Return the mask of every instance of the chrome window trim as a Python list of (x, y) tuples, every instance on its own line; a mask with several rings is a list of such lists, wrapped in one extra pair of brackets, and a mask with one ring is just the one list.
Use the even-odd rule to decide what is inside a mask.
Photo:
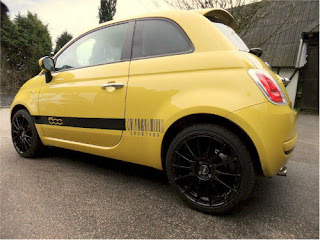
[[(57, 58), (67, 49), (74, 43), (83, 37), (96, 31), (113, 26), (129, 23), (128, 30), (129, 32), (130, 30), (130, 23), (134, 23), (132, 27), (133, 29), (133, 33), (131, 37), (131, 52), (130, 59), (122, 59), (122, 60), (109, 63), (104, 63), (79, 67), (64, 69), (51, 72), (53, 73), (53, 74), (80, 69), (94, 67), (104, 65), (113, 64), (130, 61), (137, 60), (141, 60), (145, 59), (163, 57), (194, 53), (195, 49), (194, 45), (188, 35), (178, 23), (171, 19), (163, 17), (146, 17), (142, 18), (127, 20), (107, 25), (102, 26), (91, 30), (76, 38), (66, 46), (64, 48), (58, 55), (53, 57), (54, 62), (56, 63)], [(190, 47), (191, 48), (187, 51), (173, 53), (141, 57), (133, 58), (132, 55), (132, 51), (134, 43), (134, 41), (136, 33), (136, 22), (139, 21), (146, 21), (148, 20), (159, 20), (166, 21), (172, 24), (178, 31), (182, 33), (183, 36), (187, 41)], [(127, 38), (126, 41), (128, 40)]]
[(57, 71), (53, 71), (52, 74), (60, 73), (63, 72), (67, 71), (76, 70), (80, 69), (87, 68), (95, 67), (105, 65), (113, 64), (125, 62), (129, 62), (131, 60), (119, 60), (121, 61), (117, 61), (108, 63), (104, 63), (92, 65), (84, 66), (82, 67), (70, 68)]

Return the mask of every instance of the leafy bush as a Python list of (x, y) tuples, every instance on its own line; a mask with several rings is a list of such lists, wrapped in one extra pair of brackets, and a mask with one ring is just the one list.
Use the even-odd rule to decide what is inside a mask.
[(25, 16), (18, 14), (12, 22), (7, 16), (3, 19), (1, 31), (1, 87), (10, 88), (18, 88), (27, 80), (31, 77), (39, 73), (40, 69), (38, 65), (38, 59), (46, 55), (50, 55), (52, 48), (51, 36), (50, 36), (47, 25), (45, 25), (38, 19), (37, 15), (30, 12)]
[(56, 42), (56, 46), (54, 52), (55, 53), (56, 53), (67, 43), (74, 37), (66, 31), (65, 31), (57, 38)]

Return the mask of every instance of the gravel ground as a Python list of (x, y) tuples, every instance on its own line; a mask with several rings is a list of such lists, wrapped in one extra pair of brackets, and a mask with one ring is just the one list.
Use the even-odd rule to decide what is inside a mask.
[(319, 239), (319, 115), (299, 114), (299, 142), (288, 165), (288, 177), (259, 178), (253, 196), (243, 206), (227, 216), (215, 216), (201, 213), (191, 209), (182, 203), (173, 191), (163, 173), (154, 169), (90, 155), (54, 148), (50, 149), (44, 157), (37, 159), (24, 159), (18, 156), (11, 143), (9, 119), (9, 109), (1, 108), (0, 113), (1, 154), (0, 159), (0, 238), (7, 238), (310, 238)]

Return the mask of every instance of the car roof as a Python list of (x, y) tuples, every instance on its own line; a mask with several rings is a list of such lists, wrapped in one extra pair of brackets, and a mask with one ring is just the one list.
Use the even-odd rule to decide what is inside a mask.
[(191, 14), (199, 14), (208, 18), (213, 18), (235, 30), (237, 33), (238, 29), (238, 25), (237, 23), (231, 14), (227, 11), (223, 9), (217, 8), (211, 8), (207, 9), (185, 10), (173, 10), (159, 11), (146, 13), (133, 16), (129, 18), (126, 18), (109, 21), (105, 23), (103, 23), (94, 28), (98, 28), (104, 25), (108, 25), (120, 22), (137, 19), (154, 17), (171, 18), (171, 20), (173, 16), (178, 17), (182, 17), (182, 16), (186, 17)]
[[(232, 46), (225, 41), (225, 37), (219, 37), (220, 33), (212, 34), (211, 36), (207, 34), (207, 30), (213, 30), (212, 23), (205, 18), (219, 22), (231, 27), (236, 31), (239, 29), (236, 22), (230, 13), (225, 10), (216, 8), (216, 9), (188, 10), (172, 10), (153, 12), (138, 15), (127, 18), (119, 19), (106, 22), (89, 29), (78, 36), (72, 39), (61, 49), (55, 54), (54, 58), (60, 54), (66, 47), (80, 37), (88, 33), (96, 30), (106, 26), (128, 21), (133, 20), (147, 18), (166, 18), (174, 21), (178, 23), (184, 30), (188, 30), (189, 36), (194, 41), (193, 44), (198, 46), (197, 50), (205, 49), (207, 50), (232, 48)], [(210, 44), (215, 41), (215, 44)], [(201, 28), (197, 27), (201, 25)], [(208, 39), (207, 41), (204, 39)]]

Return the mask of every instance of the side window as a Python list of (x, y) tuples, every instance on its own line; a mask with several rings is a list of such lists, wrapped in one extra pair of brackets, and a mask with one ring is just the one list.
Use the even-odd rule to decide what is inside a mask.
[(147, 57), (180, 53), (188, 52), (192, 50), (192, 46), (190, 42), (186, 35), (180, 27), (175, 24), (165, 20), (151, 19), (153, 20), (141, 20), (136, 22), (136, 30), (134, 39), (133, 54), (133, 58)]
[(56, 71), (72, 68), (78, 68), (88, 66), (117, 62), (121, 60), (122, 51), (125, 40), (128, 27), (128, 23), (123, 23), (125, 24), (121, 24), (100, 29), (84, 36), (75, 42), (59, 55), (56, 60)]

